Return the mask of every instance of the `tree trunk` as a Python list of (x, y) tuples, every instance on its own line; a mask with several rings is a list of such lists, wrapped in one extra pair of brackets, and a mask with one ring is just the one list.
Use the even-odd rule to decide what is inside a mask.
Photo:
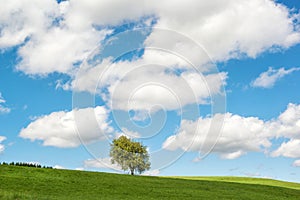
[(131, 175), (134, 175), (134, 169), (129, 170), (131, 171)]

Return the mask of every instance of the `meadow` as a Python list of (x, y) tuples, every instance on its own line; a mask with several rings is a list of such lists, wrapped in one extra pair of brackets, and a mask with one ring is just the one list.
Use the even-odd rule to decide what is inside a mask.
[(12, 166), (0, 165), (0, 199), (12, 199), (16, 200), (27, 199), (63, 199), (146, 199), (240, 199), (255, 200), (260, 199), (269, 200), (300, 199), (300, 184), (278, 181), (267, 179), (259, 179), (235, 177), (160, 177), (136, 176), (108, 173), (53, 169), (35, 168), (16, 166)]

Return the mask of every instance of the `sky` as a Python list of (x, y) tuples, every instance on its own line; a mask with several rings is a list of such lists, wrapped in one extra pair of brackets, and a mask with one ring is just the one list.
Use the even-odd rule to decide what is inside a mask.
[(112, 140), (124, 135), (147, 146), (151, 162), (151, 168), (145, 175), (241, 176), (258, 177), (300, 182), (300, 12), (300, 2), (295, 0), (210, 1), (186, 0), (145, 1), (137, 0), (74, 0), (66, 1), (44, 0), (14, 0), (0, 2), (0, 162), (33, 162), (57, 168), (123, 173), (117, 165), (111, 165), (109, 151)]

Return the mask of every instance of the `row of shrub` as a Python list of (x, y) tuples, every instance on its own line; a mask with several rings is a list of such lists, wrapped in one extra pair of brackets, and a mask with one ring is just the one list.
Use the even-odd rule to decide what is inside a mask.
[(43, 166), (39, 164), (35, 163), (18, 162), (11, 162), (9, 163), (3, 162), (1, 163), (0, 163), (1, 165), (5, 165), (18, 166), (32, 167), (37, 168), (47, 168), (52, 169), (52, 167), (48, 166)]

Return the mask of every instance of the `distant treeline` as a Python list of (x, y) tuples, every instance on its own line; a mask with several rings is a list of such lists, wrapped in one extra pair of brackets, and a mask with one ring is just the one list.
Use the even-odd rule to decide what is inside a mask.
[(0, 164), (1, 165), (5, 165), (20, 166), (30, 167), (39, 168), (45, 168), (52, 169), (52, 167), (48, 166), (43, 166), (39, 164), (35, 163), (18, 162), (11, 162), (9, 163), (3, 162), (1, 163)]

